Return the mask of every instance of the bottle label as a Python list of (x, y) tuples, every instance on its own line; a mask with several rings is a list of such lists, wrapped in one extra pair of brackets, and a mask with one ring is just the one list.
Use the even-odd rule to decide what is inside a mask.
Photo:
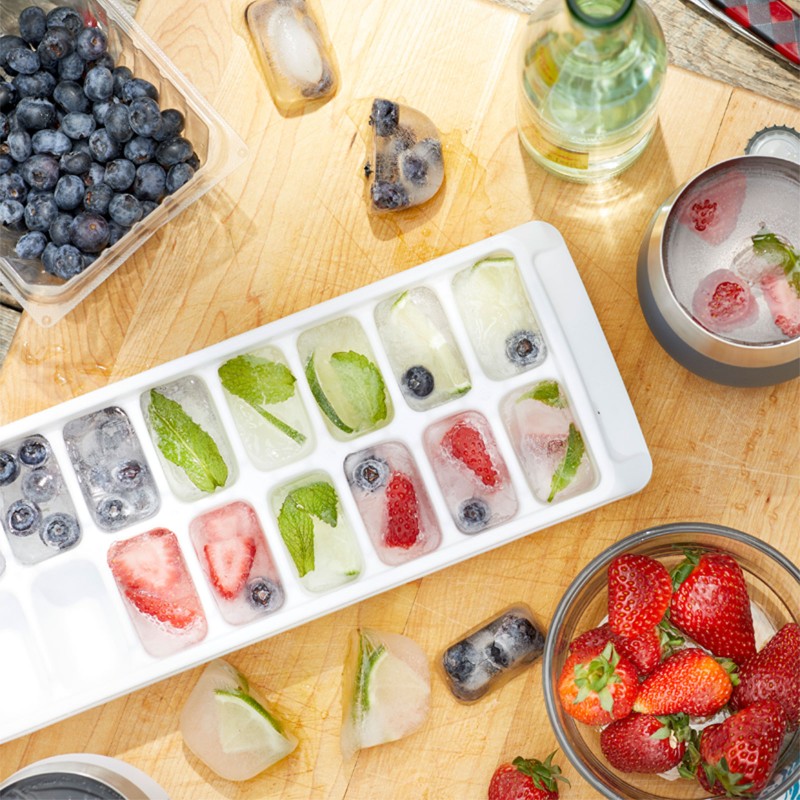
[(570, 150), (554, 144), (548, 141), (535, 126), (529, 125), (524, 128), (524, 133), (531, 146), (546, 159), (550, 161), (572, 169), (585, 170), (589, 167), (589, 152)]

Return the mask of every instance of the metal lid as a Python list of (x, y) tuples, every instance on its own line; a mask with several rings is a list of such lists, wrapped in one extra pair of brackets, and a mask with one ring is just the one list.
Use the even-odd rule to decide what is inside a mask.
[(800, 133), (791, 127), (780, 125), (766, 127), (754, 134), (745, 147), (745, 152), (749, 155), (762, 155), (780, 158), (800, 164)]

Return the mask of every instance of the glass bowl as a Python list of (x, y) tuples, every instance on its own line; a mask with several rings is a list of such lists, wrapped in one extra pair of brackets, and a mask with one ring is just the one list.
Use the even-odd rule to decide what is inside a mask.
[[(726, 553), (734, 557), (743, 570), (751, 602), (759, 607), (776, 630), (790, 622), (800, 623), (800, 570), (774, 548), (752, 536), (730, 528), (706, 523), (673, 523), (640, 531), (618, 542), (593, 559), (575, 578), (560, 601), (551, 624), (545, 646), (543, 673), (545, 699), (548, 715), (560, 746), (580, 775), (596, 790), (611, 800), (698, 800), (709, 796), (696, 781), (682, 780), (669, 781), (656, 775), (643, 775), (618, 772), (606, 762), (599, 745), (599, 730), (579, 723), (563, 711), (556, 690), (558, 678), (568, 654), (569, 643), (580, 634), (599, 625), (607, 614), (607, 565), (622, 553), (644, 554), (659, 560), (670, 569), (683, 558), (683, 548)], [(800, 729), (785, 742), (771, 782), (757, 796), (758, 800), (777, 800), (800, 779)]]
[(4, 0), (0, 6), (0, 35), (18, 33), (18, 14), (32, 3), (48, 11), (58, 5), (69, 5), (85, 17), (93, 16), (108, 38), (108, 50), (118, 66), (128, 66), (136, 77), (150, 81), (158, 90), (161, 109), (176, 108), (185, 116), (184, 136), (191, 141), (200, 163), (193, 177), (176, 192), (166, 197), (155, 210), (134, 225), (128, 233), (114, 245), (105, 249), (97, 259), (82, 272), (66, 282), (45, 272), (40, 260), (21, 259), (13, 252), (18, 235), (0, 224), (0, 280), (37, 323), (43, 326), (53, 325), (84, 299), (166, 223), (201, 197), (245, 160), (248, 152), (244, 142), (177, 69), (163, 52), (114, 0)]

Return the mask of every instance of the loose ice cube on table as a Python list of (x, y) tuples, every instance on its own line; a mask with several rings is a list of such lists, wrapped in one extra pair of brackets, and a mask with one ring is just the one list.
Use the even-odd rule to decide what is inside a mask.
[(235, 481), (235, 461), (233, 453), (205, 383), (199, 377), (187, 376), (142, 393), (141, 399), (142, 410), (170, 487), (178, 498), (188, 501), (196, 500)]
[(233, 417), (246, 451), (258, 469), (269, 470), (296, 460), (310, 452), (314, 444), (307, 413), (297, 391), (295, 376), (291, 372), (282, 353), (275, 347), (265, 347), (250, 353), (237, 356), (220, 365), (218, 372)]
[(473, 347), (484, 371), (491, 379), (502, 380), (539, 365), (546, 359), (546, 345), (519, 274), (515, 259), (509, 256), (496, 256), (485, 259), (458, 273), (453, 280), (453, 288), (460, 313)]
[(566, 396), (557, 381), (545, 380), (511, 394), (503, 401), (501, 413), (517, 454), (532, 490), (537, 499), (548, 503), (570, 497), (591, 488), (595, 481), (595, 473), (582, 436), (569, 407)]
[(131, 620), (144, 647), (152, 656), (164, 656), (202, 640), (207, 633), (207, 622), (176, 537), (171, 531), (162, 528), (152, 530), (112, 544), (107, 555), (107, 560)]
[(517, 498), (504, 460), (501, 455), (488, 422), (483, 415), (475, 411), (467, 411), (432, 424), (424, 431), (424, 444), (446, 503), (457, 526), (463, 533), (474, 534), (510, 519), (517, 511)]
[(410, 407), (416, 410), (425, 410), (468, 392), (471, 387), (469, 374), (438, 297), (432, 290), (425, 287), (417, 287), (385, 300), (376, 307), (375, 316), (380, 336), (403, 394)]
[(329, 476), (319, 470), (282, 486), (272, 493), (271, 506), (275, 515), (280, 533), (303, 586), (312, 593), (326, 591), (356, 579), (363, 569), (362, 557), (352, 527), (342, 509), (337, 492)]
[(334, 96), (338, 87), (338, 79), (332, 47), (325, 34), (321, 16), (314, 0), (257, 0), (247, 7), (246, 16), (248, 26), (267, 80), (267, 84), (276, 105), (282, 113), (290, 113), (301, 109), (309, 103)]
[(369, 629), (354, 630), (350, 637), (342, 678), (342, 696), (343, 706), (341, 742), (344, 759), (349, 760), (357, 750), (397, 740), (415, 732), (427, 719), (430, 709), (430, 677), (427, 657), (417, 643), (402, 635)]
[(386, 99), (374, 99), (369, 120), (372, 131), (372, 158), (365, 167), (373, 209), (380, 211), (392, 211), (422, 204), (434, 196), (440, 187), (444, 178), (444, 165), (438, 129), (428, 117), (415, 109)]
[(196, 554), (211, 587), (222, 616), (231, 624), (239, 624), (280, 609), (284, 600), (284, 591), (261, 526), (253, 508), (246, 503), (238, 501), (206, 513), (190, 522), (189, 532)]
[(187, 747), (213, 771), (226, 780), (243, 781), (253, 777), (293, 752), (297, 745), (297, 740), (267, 704), (245, 676), (225, 661), (218, 659), (207, 665), (184, 705), (180, 719), (180, 730)]
[(388, 564), (397, 564), (405, 562), (436, 549), (441, 541), (441, 533), (427, 493), (411, 454), (402, 443), (388, 442), (348, 455), (345, 460), (344, 470), (368, 533), (380, 559)]
[(2, 523), (13, 554), (18, 561), (25, 564), (37, 563), (77, 545), (81, 537), (81, 530), (72, 501), (64, 484), (62, 473), (48, 440), (40, 435), (34, 435), (0, 446), (0, 508), (2, 512)]
[(87, 505), (97, 525), (106, 530), (113, 531), (153, 516), (159, 508), (160, 499), (151, 471), (129, 418), (121, 408), (110, 407), (67, 422), (63, 432), (67, 450)]
[(517, 604), (473, 629), (446, 649), (442, 655), (440, 663), (446, 682), (456, 698), (465, 702), (471, 702), (483, 696), (491, 689), (496, 688), (528, 666), (542, 654), (544, 647), (544, 634), (537, 628), (529, 607), (524, 604)]

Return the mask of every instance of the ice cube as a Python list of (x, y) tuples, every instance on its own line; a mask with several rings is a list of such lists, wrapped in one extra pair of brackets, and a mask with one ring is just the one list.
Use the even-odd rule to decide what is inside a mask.
[(709, 274), (699, 282), (692, 301), (692, 311), (697, 321), (709, 330), (716, 333), (729, 332), (746, 327), (756, 321), (758, 314), (758, 307), (749, 285), (731, 270), (719, 269)]
[(373, 101), (369, 122), (372, 129), (372, 159), (365, 167), (373, 209), (379, 211), (392, 211), (423, 204), (437, 193), (444, 179), (444, 163), (438, 129), (428, 117), (416, 109), (385, 99), (378, 98)]
[(740, 170), (729, 168), (722, 171), (718, 171), (704, 179), (678, 200), (675, 213), (680, 222), (706, 242), (714, 246), (721, 245), (735, 231), (747, 190), (747, 175)]
[(160, 528), (112, 544), (107, 555), (107, 560), (134, 627), (145, 649), (150, 655), (163, 656), (175, 652), (203, 639), (207, 631), (207, 622), (176, 537), (173, 532)]
[(791, 339), (800, 337), (800, 296), (784, 275), (768, 275), (762, 279), (760, 285), (771, 315), (775, 324), (785, 336)]
[(595, 483), (595, 472), (582, 434), (574, 418), (563, 390), (556, 380), (544, 380), (514, 392), (504, 399), (501, 408), (501, 415), (533, 493), (540, 501), (548, 503), (570, 497), (590, 489)]
[(246, 9), (246, 19), (264, 71), (268, 87), (276, 105), (282, 113), (289, 114), (301, 110), (311, 102), (330, 98), (337, 92), (338, 79), (333, 50), (326, 36), (322, 18), (314, 0), (256, 0)]
[(470, 377), (440, 301), (434, 292), (426, 287), (416, 287), (384, 301), (375, 308), (376, 324), (396, 378), (409, 406), (416, 410), (425, 410), (462, 395), (471, 389)]
[(187, 747), (210, 769), (227, 781), (244, 781), (255, 776), (293, 752), (297, 745), (297, 740), (246, 677), (227, 662), (217, 659), (206, 666), (185, 704), (180, 716), (180, 730)]
[(261, 526), (254, 510), (249, 504), (238, 501), (206, 513), (190, 522), (189, 532), (196, 554), (211, 587), (222, 616), (231, 624), (244, 623), (277, 610), (283, 605), (284, 591)]
[(1, 552), (0, 555), (0, 576), (2, 575), (5, 569), (6, 563), (5, 564), (5, 559), (2, 554)]
[(517, 674), (540, 656), (544, 648), (544, 634), (537, 628), (529, 607), (524, 604), (516, 604), (476, 627), (444, 650), (440, 661), (441, 667), (448, 686), (456, 698), (465, 702), (475, 701)]
[(403, 635), (362, 628), (351, 633), (343, 673), (343, 705), (341, 743), (343, 757), (348, 761), (357, 750), (397, 740), (411, 734), (423, 725), (430, 712), (430, 673), (426, 655), (415, 641)]
[(517, 499), (506, 464), (497, 445), (487, 419), (477, 411), (467, 411), (432, 424), (424, 431), (424, 444), (446, 502), (456, 525), (464, 533), (473, 534), (502, 523), (513, 517), (517, 510)]
[(505, 379), (541, 364), (546, 359), (546, 346), (537, 320), (531, 307), (514, 258), (510, 256), (495, 256), (480, 261), (457, 274), (453, 280), (453, 288), (461, 316), (476, 354), (483, 369), (490, 378), (497, 380)]
[(85, 500), (96, 524), (105, 530), (114, 531), (153, 516), (159, 508), (160, 498), (150, 468), (129, 418), (120, 407), (110, 407), (67, 422), (63, 432), (65, 444)]
[(441, 533), (427, 493), (412, 456), (404, 444), (396, 442), (388, 442), (348, 455), (345, 460), (344, 470), (369, 536), (380, 559), (390, 565), (404, 563), (434, 550), (440, 545)]

